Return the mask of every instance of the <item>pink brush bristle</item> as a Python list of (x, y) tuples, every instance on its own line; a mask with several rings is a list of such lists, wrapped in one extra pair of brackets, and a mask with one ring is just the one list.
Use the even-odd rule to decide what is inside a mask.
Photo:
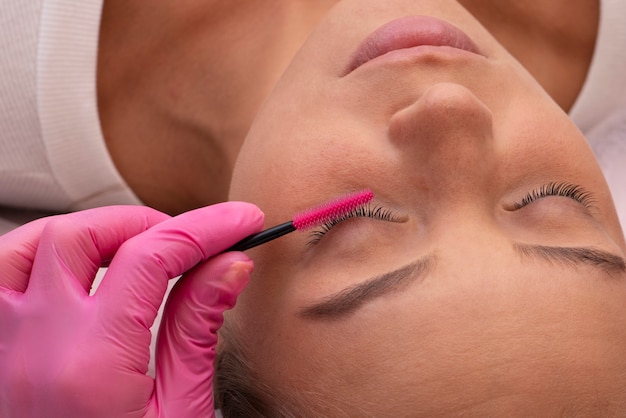
[(365, 190), (349, 194), (330, 201), (318, 207), (309, 209), (295, 216), (292, 220), (294, 227), (299, 230), (315, 227), (331, 220), (342, 216), (361, 206), (366, 204), (372, 200), (374, 196), (371, 190), (367, 189)]
[(317, 226), (334, 219), (337, 219), (366, 204), (372, 200), (374, 196), (371, 190), (364, 190), (355, 193), (349, 194), (326, 203), (318, 207), (310, 209), (295, 216), (289, 221), (264, 230), (258, 233), (248, 236), (232, 246), (225, 251), (244, 251), (273, 240), (296, 230), (301, 230)]

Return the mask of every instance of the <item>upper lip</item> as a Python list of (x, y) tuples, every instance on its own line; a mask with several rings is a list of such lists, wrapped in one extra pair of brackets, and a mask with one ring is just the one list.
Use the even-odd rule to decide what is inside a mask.
[(347, 69), (347, 74), (371, 60), (392, 51), (426, 45), (433, 46), (445, 46), (468, 51), (473, 53), (480, 54), (478, 47), (467, 34), (449, 22), (430, 16), (410, 16), (396, 19), (384, 24), (369, 35), (360, 45), (354, 53)]

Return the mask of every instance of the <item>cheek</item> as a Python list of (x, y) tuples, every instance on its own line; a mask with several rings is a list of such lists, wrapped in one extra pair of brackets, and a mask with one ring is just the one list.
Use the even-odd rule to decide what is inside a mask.
[(365, 124), (355, 123), (333, 119), (315, 118), (315, 126), (310, 126), (305, 122), (299, 123), (298, 129), (281, 129), (270, 135), (264, 133), (264, 138), (256, 137), (242, 150), (232, 182), (230, 198), (250, 201), (260, 206), (266, 213), (267, 224), (283, 222), (298, 212), (320, 204), (348, 192), (370, 188), (376, 191), (398, 188), (396, 156), (386, 140), (385, 134), (381, 129), (371, 128)]
[(259, 178), (259, 173), (263, 172), (263, 167), (266, 155), (262, 152), (259, 153), (258, 158), (254, 158), (250, 155), (249, 148), (244, 145), (239, 154), (234, 167), (231, 179), (229, 193), (229, 200), (234, 201), (246, 201), (253, 202), (254, 195), (253, 178)]

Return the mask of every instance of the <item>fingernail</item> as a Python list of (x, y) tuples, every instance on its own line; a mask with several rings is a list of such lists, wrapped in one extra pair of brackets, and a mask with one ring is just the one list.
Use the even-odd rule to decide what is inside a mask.
[(252, 261), (235, 261), (230, 267), (227, 273), (225, 274), (224, 281), (230, 285), (234, 291), (238, 293), (242, 291), (244, 287), (248, 284), (250, 276), (253, 270), (254, 266)]

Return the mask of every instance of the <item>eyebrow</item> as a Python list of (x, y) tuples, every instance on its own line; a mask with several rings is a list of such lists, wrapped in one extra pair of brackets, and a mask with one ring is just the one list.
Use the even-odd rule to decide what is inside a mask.
[(606, 251), (591, 247), (561, 247), (555, 246), (533, 245), (518, 243), (514, 243), (514, 249), (523, 256), (530, 256), (542, 259), (549, 262), (557, 262), (565, 265), (574, 268), (580, 265), (587, 265), (601, 270), (605, 273), (609, 275), (626, 271), (626, 261), (621, 257)]
[[(392, 271), (376, 276), (356, 285), (349, 287), (301, 309), (297, 315), (307, 319), (322, 320), (335, 320), (349, 315), (357, 310), (369, 301), (406, 288), (409, 284), (423, 279), (432, 269), (435, 257), (431, 254), (417, 260)], [(626, 261), (621, 257), (606, 251), (590, 247), (563, 247), (525, 244), (516, 242), (513, 245), (514, 250), (523, 256), (531, 257), (549, 262), (557, 262), (571, 268), (575, 268), (581, 265), (587, 265), (600, 270), (609, 275), (626, 272)]]
[(349, 287), (310, 305), (305, 307), (299, 311), (299, 316), (312, 319), (336, 319), (354, 312), (367, 302), (402, 289), (425, 276), (433, 264), (434, 256), (427, 255), (395, 270), (376, 276), (356, 285)]

